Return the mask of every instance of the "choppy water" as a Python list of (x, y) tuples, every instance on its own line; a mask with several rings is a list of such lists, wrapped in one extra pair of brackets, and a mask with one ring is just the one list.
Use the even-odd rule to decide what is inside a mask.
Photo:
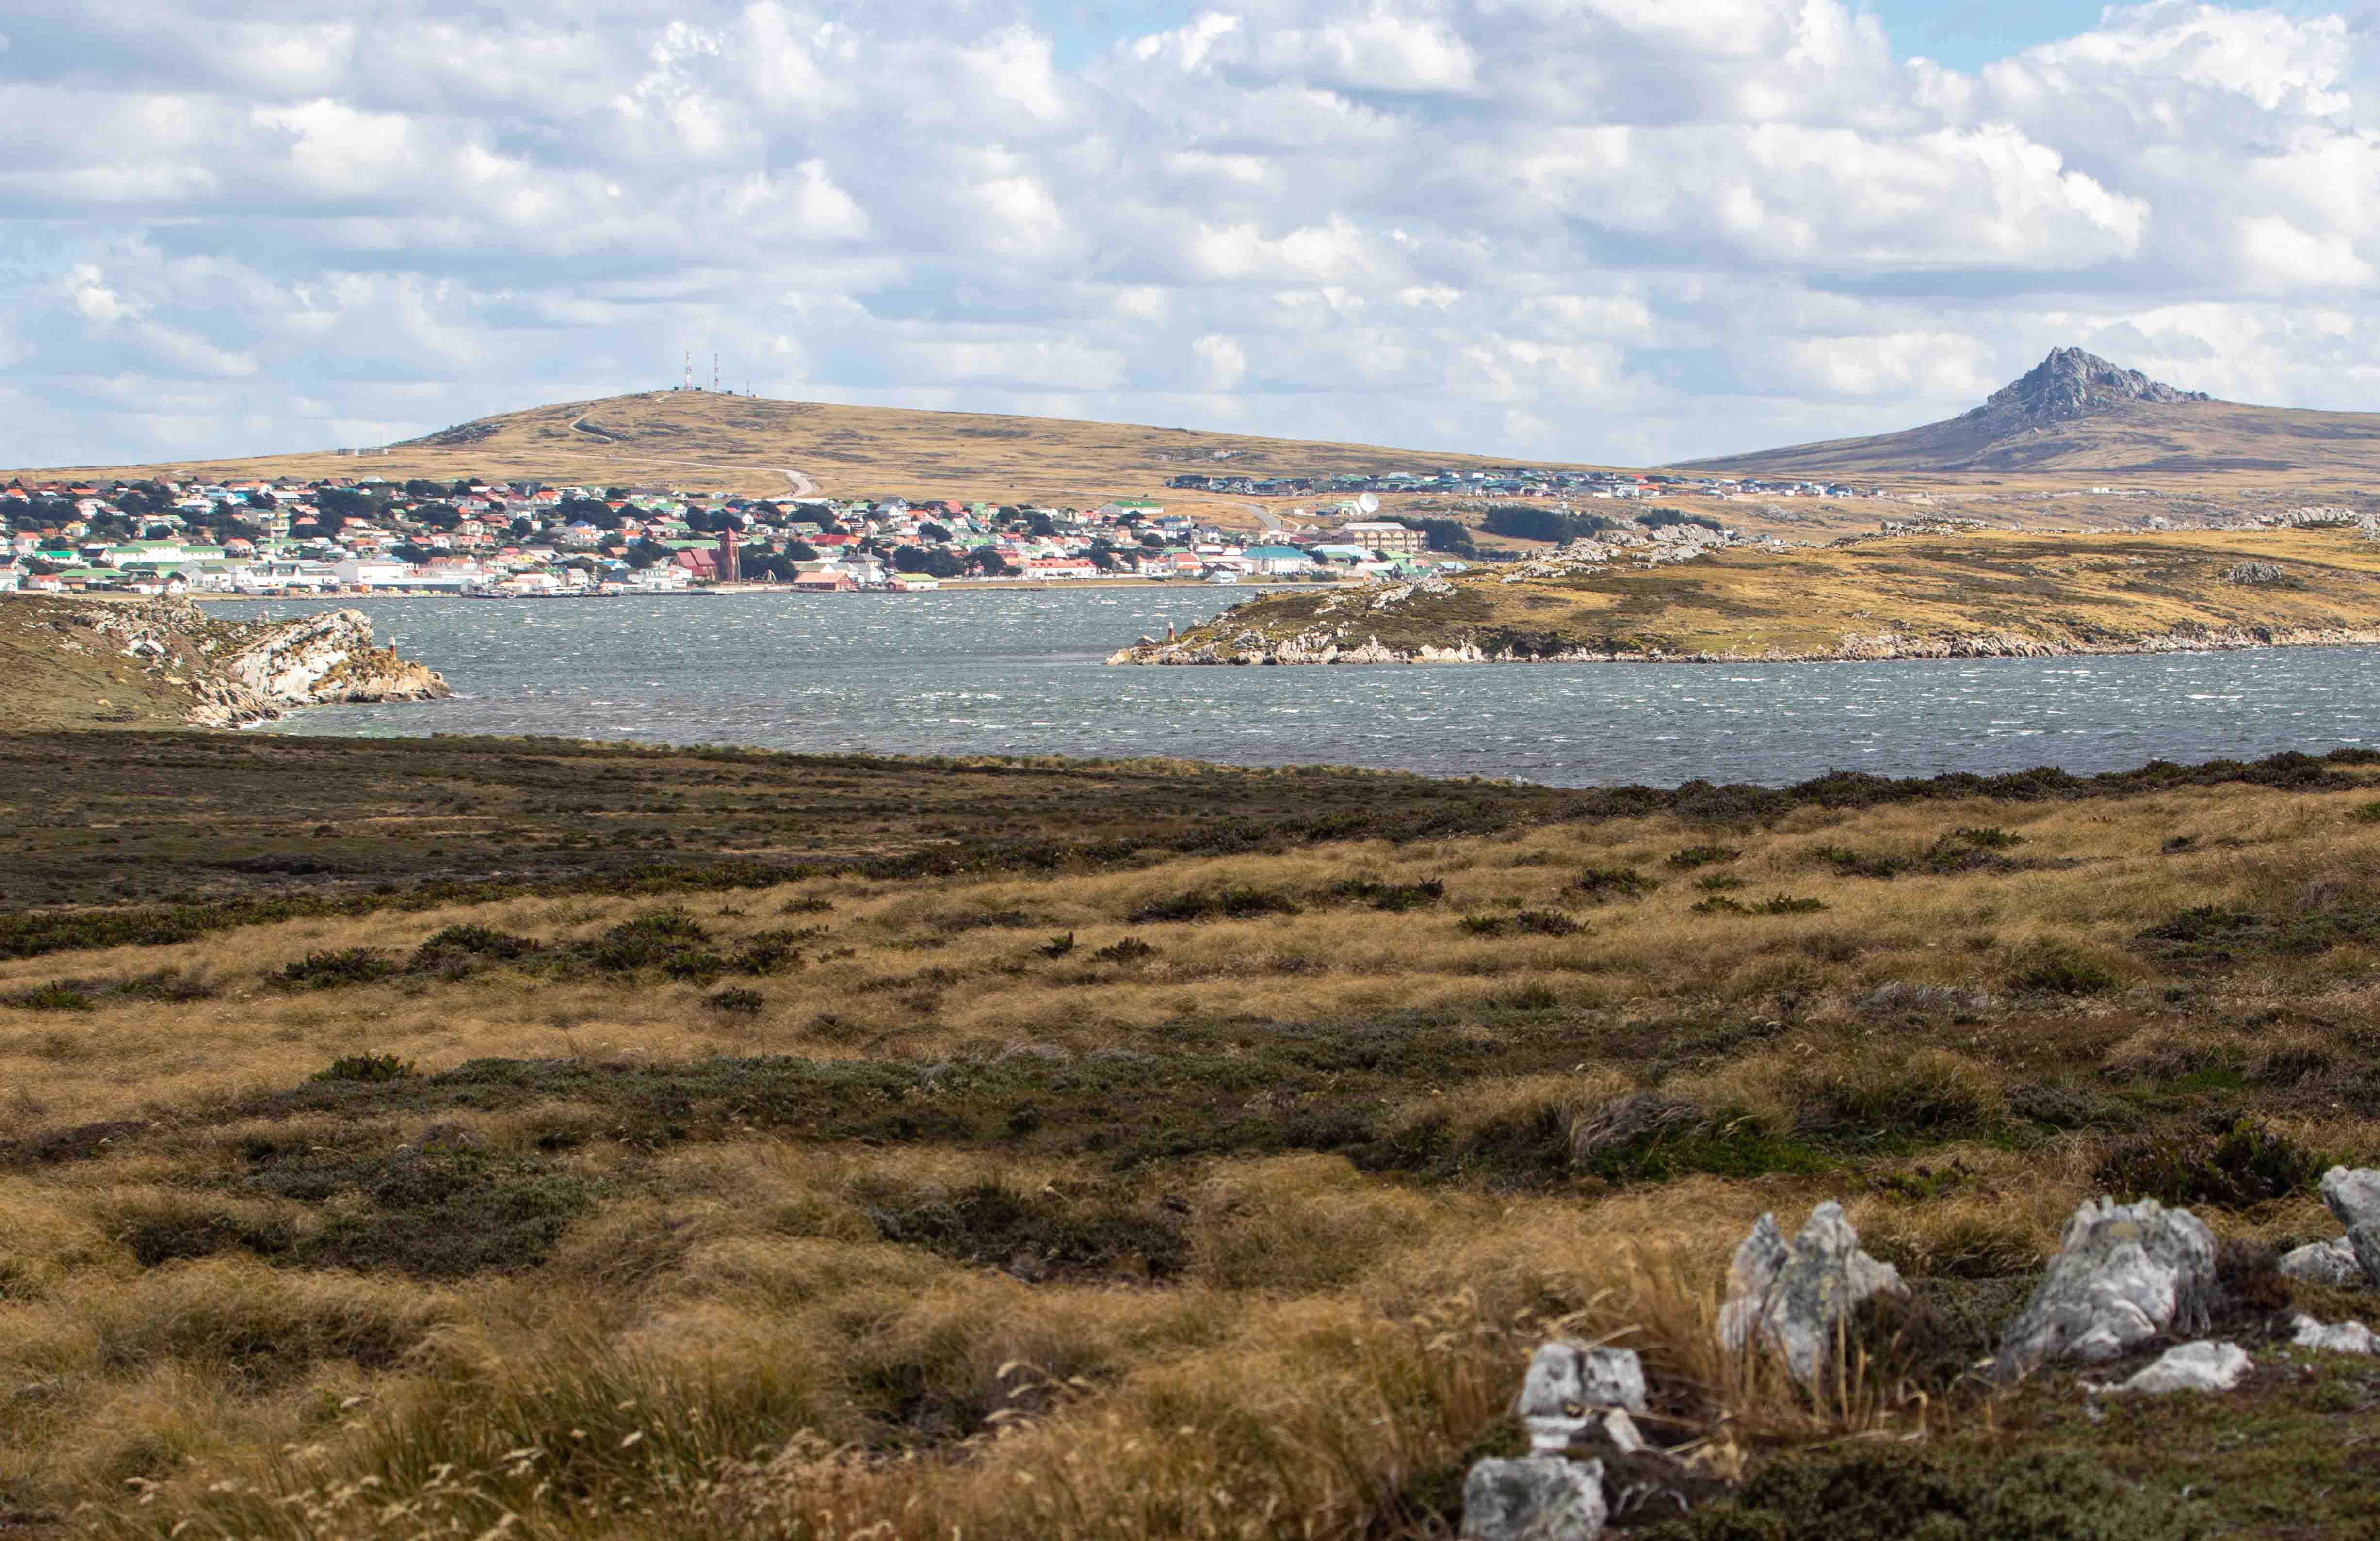
[[(1202, 621), (1242, 596), (1202, 588), (933, 593), (900, 596), (742, 595), (578, 601), (360, 601), (382, 640), (443, 672), (458, 695), (446, 703), (324, 707), (296, 714), (270, 731), (326, 734), (534, 734), (834, 751), (1172, 756), (1251, 764), (1330, 762), (1571, 784), (1739, 781), (1781, 783), (1843, 768), (1896, 775), (2010, 770), (2050, 763), (2079, 771), (2380, 741), (2380, 649), (2301, 649), (2144, 657), (1777, 665), (1555, 665), (1279, 668), (1103, 668), (1100, 659), (1139, 634)], [(320, 607), (285, 601), (225, 610), (286, 615)]]

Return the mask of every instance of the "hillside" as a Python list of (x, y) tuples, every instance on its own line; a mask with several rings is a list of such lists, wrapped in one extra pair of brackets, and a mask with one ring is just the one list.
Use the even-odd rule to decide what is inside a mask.
[(2156, 479), (2258, 477), (2370, 479), (2380, 475), (2380, 414), (2308, 411), (2228, 403), (2157, 382), (2077, 349), (2059, 348), (2031, 371), (1959, 418), (1892, 433), (1817, 443), (1685, 463), (1677, 468), (1767, 477), (1850, 479), (1900, 476), (2003, 473)]
[(1532, 564), (1516, 575), (1490, 572), (1354, 593), (1303, 591), (1249, 601), (1173, 640), (1126, 648), (1110, 661), (1134, 663), (1360, 662), (1722, 658), (1779, 660), (2014, 655), (2380, 640), (2380, 549), (2353, 531), (2302, 529), (2107, 536), (1998, 534), (1881, 538), (1820, 548), (1729, 547), (1692, 559), (1648, 566), (1641, 550)]
[(56, 467), (0, 477), (200, 475), (212, 480), (236, 477), (362, 475), (447, 480), (468, 474), (565, 483), (613, 484), (650, 481), (747, 493), (856, 495), (900, 493), (1079, 504), (1122, 496), (1163, 496), (1167, 479), (1186, 472), (1378, 472), (1529, 464), (1476, 455), (1020, 416), (834, 406), (702, 392), (662, 391), (537, 407), (478, 419), (392, 447), (390, 455), (350, 459), (329, 452), (115, 467)]

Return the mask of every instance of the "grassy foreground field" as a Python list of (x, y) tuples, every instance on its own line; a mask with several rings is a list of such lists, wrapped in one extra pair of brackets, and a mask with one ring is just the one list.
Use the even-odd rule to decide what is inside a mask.
[(1442, 591), (1349, 597), (1308, 590), (1264, 597), (1235, 607), (1169, 645), (1140, 649), (1143, 661), (1208, 650), (1234, 654), (1299, 638), (1307, 651), (1378, 643), (1399, 653), (1471, 645), (1490, 655), (1763, 659), (2058, 653), (2363, 638), (2380, 630), (2380, 547), (2350, 529), (2319, 528), (2113, 535), (1985, 533), (1897, 537), (1782, 552), (1739, 546), (1691, 561), (1654, 567), (1623, 559), (1597, 571), (1524, 578), (1490, 569), (1456, 577)]
[[(2336, 1320), (2370, 1304), (2271, 1275), (2271, 1248), (2337, 1233), (2308, 1185), (2325, 1161), (2380, 1156), (2380, 756), (2065, 776), (1567, 792), (1336, 771), (872, 760), (462, 740), (367, 742), (95, 733), (5, 741), (13, 842), (0, 977), (0, 1534), (152, 1536), (1427, 1537), (1451, 1534), (1466, 1462), (1524, 1442), (1506, 1412), (1528, 1348), (1549, 1329), (1620, 1338), (1646, 1355), (1658, 1427), (1729, 1499), (1621, 1519), (1664, 1538), (2349, 1535), (2380, 1523), (2366, 1438), (2380, 1371), (2269, 1341), (2288, 1304)], [(2260, 1368), (2228, 1398), (2086, 1404), (2067, 1371), (1996, 1390), (1968, 1378), (2082, 1197), (2105, 1189), (2191, 1204), (2225, 1241), (2220, 1328)], [(1729, 1252), (1763, 1209), (1788, 1225), (1830, 1195), (1916, 1286), (1922, 1310), (1860, 1327), (1852, 1375), (1813, 1394), (1715, 1348), (1711, 1323)]]

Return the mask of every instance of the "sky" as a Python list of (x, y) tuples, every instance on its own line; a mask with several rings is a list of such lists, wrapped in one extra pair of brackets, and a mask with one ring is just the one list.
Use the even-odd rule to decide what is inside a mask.
[(2380, 407), (2380, 147), (2374, 140), (2376, 0), (2095, 6), (2030, 0), (581, 0), (567, 7), (475, 0), (385, 0), (336, 9), (298, 0), (82, 0), (71, 7), (0, 4), (0, 466), (100, 464), (382, 443), (498, 411), (674, 384), (689, 349), (700, 378), (788, 399), (1043, 414), (1631, 466), (1907, 426), (1958, 413), (2065, 344), (2228, 399), (2340, 409)]

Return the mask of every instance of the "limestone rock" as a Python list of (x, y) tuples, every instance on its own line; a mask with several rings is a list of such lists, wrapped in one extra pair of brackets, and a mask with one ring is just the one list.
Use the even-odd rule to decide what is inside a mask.
[(2367, 1280), (2380, 1284), (2380, 1170), (2334, 1167), (2324, 1174), (2320, 1187), (2326, 1206), (2347, 1229), (2346, 1238)]
[(2254, 1366), (2243, 1350), (2228, 1341), (2201, 1341), (2177, 1346), (2134, 1376), (2109, 1389), (2145, 1394), (2163, 1394), (2183, 1390), (2216, 1391), (2232, 1389)]
[(1640, 1359), (1633, 1350), (1586, 1345), (1566, 1341), (1544, 1344), (1534, 1355), (1518, 1401), (1518, 1411), (1531, 1430), (1533, 1449), (1541, 1451), (1560, 1450), (1582, 1438), (1607, 1409), (1617, 1408), (1631, 1413), (1645, 1412), (1645, 1383)]
[(2065, 1228), (2059, 1251), (2030, 1302), (2007, 1331), (1998, 1364), (2003, 1373), (2022, 1374), (2053, 1358), (2070, 1357), (2097, 1363), (2169, 1329), (2188, 1330), (2204, 1320), (2204, 1304), (2215, 1279), (2215, 1243), (2205, 1225), (2186, 1210), (2168, 1210), (2152, 1198), (2124, 1207), (2106, 1197), (2084, 1203)]
[(2330, 1352), (2372, 1354), (2378, 1349), (2372, 1332), (2361, 1323), (2353, 1321), (2328, 1326), (2309, 1316), (2300, 1314), (2294, 1317), (2292, 1343), (2296, 1346)]
[(1532, 1456), (1513, 1459), (1491, 1458), (1475, 1462), (1465, 1479), (1461, 1535), (1464, 1541), (1594, 1541), (1601, 1535), (1608, 1511), (1602, 1487), (1601, 1462), (1572, 1462), (1557, 1456)]
[(2350, 1242), (2343, 1236), (2336, 1241), (2306, 1244), (2284, 1255), (2276, 1265), (2278, 1272), (2302, 1281), (2346, 1288), (2368, 1282)]
[(1874, 1294), (1906, 1292), (1896, 1268), (1864, 1253), (1838, 1202), (1820, 1204), (1790, 1246), (1785, 1244), (1772, 1216), (1764, 1214), (1740, 1246), (1731, 1264), (1718, 1330), (1724, 1347), (1740, 1350), (1757, 1341), (1782, 1352), (1791, 1374), (1805, 1382), (1815, 1379), (1824, 1365), (1838, 1329), (1858, 1305)]

